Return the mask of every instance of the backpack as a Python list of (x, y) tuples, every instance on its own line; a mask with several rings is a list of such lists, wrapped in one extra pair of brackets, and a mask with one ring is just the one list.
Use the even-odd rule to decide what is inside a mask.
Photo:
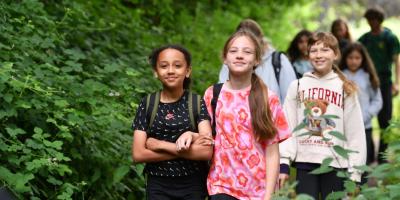
[[(280, 56), (284, 53), (279, 51), (274, 51), (272, 54), (272, 63), (274, 70), (275, 76), (279, 87), (280, 83), (280, 80), (279, 80), (281, 68), (282, 67), (281, 62)], [(297, 71), (295, 67), (293, 67), (293, 69), (295, 73), (297, 79), (301, 78), (302, 75), (299, 73)]]
[(219, 95), (223, 85), (223, 83), (218, 83), (213, 85), (213, 96), (211, 100), (212, 113), (213, 117), (212, 130), (212, 136), (215, 137), (216, 133), (216, 124), (215, 113), (218, 100)]
[[(188, 104), (189, 116), (192, 129), (197, 132), (197, 123), (201, 108), (200, 107), (201, 100), (201, 96), (190, 91), (189, 90), (188, 99)], [(160, 91), (150, 94), (148, 94), (146, 98), (146, 117), (149, 123), (148, 124), (148, 129), (150, 129), (154, 121), (156, 115), (158, 111), (158, 107), (160, 100)]]

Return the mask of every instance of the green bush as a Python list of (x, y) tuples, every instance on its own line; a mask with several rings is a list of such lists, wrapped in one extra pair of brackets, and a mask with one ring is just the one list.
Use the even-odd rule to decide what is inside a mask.
[[(139, 102), (144, 93), (156, 90), (160, 85), (152, 76), (151, 69), (146, 59), (151, 49), (166, 43), (181, 43), (192, 51), (194, 62), (194, 90), (201, 94), (210, 85), (216, 81), (221, 63), (219, 56), (223, 44), (241, 19), (250, 17), (260, 22), (265, 29), (265, 33), (280, 47), (284, 48), (289, 34), (293, 35), (299, 30), (291, 29), (290, 20), (297, 16), (290, 17), (287, 11), (299, 1), (288, 0), (277, 2), (254, 1), (249, 3), (240, 1), (228, 2), (223, 0), (211, 1), (190, 1), (176, 2), (169, 0), (116, 0), (98, 1), (6, 0), (0, 2), (0, 178), (1, 186), (6, 186), (20, 199), (144, 199), (144, 179), (142, 175), (143, 165), (133, 165), (131, 157), (132, 132), (130, 128), (131, 122)], [(281, 30), (285, 30), (285, 34), (281, 34)]]
[(155, 80), (140, 78), (150, 75), (143, 53), (150, 50), (140, 41), (146, 31), (139, 22), (138, 15), (117, 3), (91, 3), (83, 4), (75, 2), (60, 3), (32, 1), (27, 1), (1, 3), (1, 52), (0, 94), (1, 102), (0, 116), (1, 124), (0, 149), (1, 155), (0, 180), (21, 198), (42, 199), (68, 199), (80, 197), (87, 199), (121, 199), (129, 196), (142, 197), (144, 182), (139, 169), (132, 165), (130, 150), (132, 136), (129, 125), (142, 93), (156, 88)]

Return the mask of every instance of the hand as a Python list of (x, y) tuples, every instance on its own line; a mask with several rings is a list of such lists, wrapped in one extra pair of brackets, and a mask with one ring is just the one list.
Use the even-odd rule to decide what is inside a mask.
[(289, 178), (289, 175), (284, 173), (280, 173), (278, 177), (279, 187), (279, 188), (283, 188), (284, 185)]
[(146, 141), (146, 148), (153, 151), (158, 151), (160, 150), (159, 147), (160, 146), (159, 143), (161, 141), (154, 138), (148, 138)]
[(201, 135), (193, 142), (196, 144), (206, 146), (213, 146), (214, 144), (214, 139), (211, 137), (213, 136), (209, 136)]
[(399, 91), (398, 84), (393, 83), (392, 86), (392, 95), (393, 97), (398, 95), (399, 93)]
[(192, 142), (193, 138), (193, 132), (189, 131), (187, 131), (184, 133), (177, 139), (176, 144), (177, 151), (188, 150)]

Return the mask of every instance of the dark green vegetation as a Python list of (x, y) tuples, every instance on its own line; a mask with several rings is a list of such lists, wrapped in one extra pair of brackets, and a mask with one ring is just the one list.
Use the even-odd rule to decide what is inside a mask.
[[(286, 48), (291, 37), (302, 27), (306, 27), (305, 22), (314, 16), (309, 12), (302, 12), (301, 6), (307, 2), (294, 0), (274, 1), (232, 2), (223, 0), (205, 1), (139, 0), (76, 1), (36, 0), (2, 0), (0, 6), (0, 186), (5, 186), (20, 199), (144, 199), (144, 179), (142, 175), (143, 165), (133, 165), (131, 154), (132, 133), (130, 126), (140, 99), (147, 92), (155, 90), (161, 86), (152, 76), (151, 68), (147, 63), (146, 57), (153, 48), (168, 43), (179, 43), (189, 48), (193, 55), (194, 80), (193, 89), (200, 94), (210, 85), (216, 81), (221, 64), (220, 53), (223, 44), (241, 19), (249, 17), (259, 21), (268, 36), (274, 41), (274, 45), (282, 50)], [(305, 7), (310, 10), (308, 3)]]
[(0, 2), (0, 174), (1, 186), (6, 186), (21, 199), (143, 199), (144, 178), (141, 174), (143, 165), (133, 165), (131, 157), (132, 132), (130, 128), (131, 122), (138, 104), (143, 94), (159, 88), (158, 82), (152, 77), (151, 68), (147, 63), (146, 57), (154, 47), (167, 43), (179, 43), (188, 47), (194, 55), (194, 89), (201, 94), (208, 85), (216, 81), (220, 64), (219, 53), (225, 40), (244, 15), (267, 22), (268, 17), (282, 15), (294, 1), (284, 1), (282, 6), (272, 3), (260, 6), (256, 3), (250, 3), (247, 7), (243, 7), (243, 3), (229, 4), (224, 1), (184, 1), (177, 3), (168, 0), (140, 1), (92, 1), (10, 0)]

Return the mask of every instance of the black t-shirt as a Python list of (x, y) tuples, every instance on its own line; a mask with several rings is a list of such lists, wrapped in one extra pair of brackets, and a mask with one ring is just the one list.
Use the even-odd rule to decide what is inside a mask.
[[(157, 113), (152, 126), (148, 128), (148, 121), (146, 113), (146, 98), (143, 98), (139, 106), (132, 126), (133, 130), (141, 130), (147, 132), (147, 137), (151, 137), (156, 139), (170, 142), (174, 142), (178, 139), (180, 135), (187, 131), (194, 131), (192, 128), (189, 115), (188, 102), (188, 93), (186, 90), (182, 96), (178, 101), (171, 103), (165, 103), (159, 102)], [(194, 161), (180, 158), (172, 160), (157, 162), (147, 163), (145, 167), (145, 173), (155, 176), (186, 176), (201, 173), (203, 173), (206, 166), (206, 161)], [(200, 114), (197, 118), (197, 124), (204, 120), (210, 120), (203, 98), (201, 99)]]

